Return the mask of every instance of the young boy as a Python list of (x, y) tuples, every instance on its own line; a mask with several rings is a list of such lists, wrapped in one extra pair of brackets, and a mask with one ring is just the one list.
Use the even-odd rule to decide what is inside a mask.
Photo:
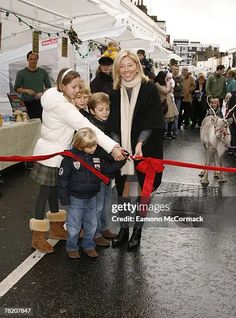
[(115, 41), (110, 41), (107, 46), (107, 50), (104, 52), (102, 56), (105, 57), (109, 57), (113, 60), (114, 60), (119, 50), (119, 46), (117, 42)]
[[(96, 204), (96, 195), (100, 189), (101, 180), (94, 174), (77, 161), (69, 157), (66, 157), (62, 160), (58, 175), (58, 196), (62, 205), (69, 205), (67, 220), (67, 226), (68, 236), (66, 245), (66, 249), (69, 257), (77, 259), (80, 257), (78, 243), (79, 233), (83, 224), (84, 236), (82, 242), (82, 246), (84, 253), (91, 257), (98, 257), (98, 254), (95, 249), (94, 237), (97, 227)], [(108, 164), (95, 155), (95, 151), (97, 147), (97, 141), (95, 133), (89, 128), (83, 128), (78, 130), (74, 137), (72, 153), (79, 156), (81, 159), (93, 167), (108, 175), (112, 175), (115, 173), (124, 165), (125, 161), (115, 162)]]
[(89, 118), (88, 105), (89, 98), (91, 95), (91, 91), (89, 86), (82, 80), (80, 82), (80, 88), (79, 92), (74, 100), (75, 105), (82, 114), (87, 118)]
[[(97, 194), (97, 224), (98, 224), (94, 240), (96, 245), (106, 247), (110, 246), (110, 242), (109, 239), (113, 239), (117, 236), (109, 230), (109, 217), (108, 212), (110, 211), (111, 195), (111, 185), (106, 185), (102, 182), (100, 190)], [(90, 121), (101, 130), (105, 132), (105, 127), (110, 111), (110, 103), (109, 96), (102, 92), (98, 92), (100, 93), (95, 93), (90, 97), (88, 105), (89, 111), (91, 115)], [(110, 155), (109, 155), (99, 147), (98, 152), (99, 150), (100, 157), (110, 162), (114, 161), (113, 160)]]
[[(210, 107), (212, 107), (207, 110), (206, 116), (214, 115), (214, 113), (215, 111), (216, 116), (222, 118), (223, 118), (223, 116), (220, 106), (220, 100), (217, 98), (211, 98), (210, 101)], [(213, 111), (214, 109), (214, 112)]]

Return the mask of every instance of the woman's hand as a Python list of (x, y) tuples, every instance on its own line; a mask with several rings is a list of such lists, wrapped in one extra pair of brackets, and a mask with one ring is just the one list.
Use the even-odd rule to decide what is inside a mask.
[(117, 161), (120, 161), (125, 159), (124, 154), (123, 156), (124, 149), (118, 144), (116, 145), (115, 145), (111, 152), (112, 157)]
[(143, 156), (142, 149), (143, 142), (141, 141), (140, 141), (136, 144), (134, 157), (142, 157)]

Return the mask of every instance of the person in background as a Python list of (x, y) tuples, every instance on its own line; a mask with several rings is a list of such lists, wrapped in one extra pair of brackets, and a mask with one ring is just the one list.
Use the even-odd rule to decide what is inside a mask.
[(51, 87), (51, 83), (47, 71), (44, 69), (37, 66), (39, 58), (38, 54), (34, 54), (31, 50), (27, 55), (28, 66), (21, 70), (17, 74), (16, 79), (14, 87), (14, 90), (21, 95), (21, 98), (24, 103), (27, 110), (28, 115), (30, 119), (35, 118), (40, 118), (42, 121), (42, 108), (41, 104), (40, 99), (42, 95), (45, 90)]
[(216, 69), (216, 72), (208, 77), (206, 84), (206, 92), (207, 96), (211, 96), (213, 98), (217, 98), (220, 100), (220, 104), (222, 108), (223, 102), (223, 100), (226, 94), (226, 86), (225, 77), (223, 76), (225, 68), (224, 65), (218, 65)]
[(230, 146), (228, 150), (228, 155), (234, 155), (236, 158), (236, 108), (233, 109), (233, 108), (236, 104), (236, 91), (232, 91), (232, 93), (227, 93), (225, 98), (226, 108), (226, 116), (232, 117), (233, 120), (231, 126), (230, 124), (231, 141)]
[(183, 67), (182, 69), (183, 83), (183, 99), (182, 97), (184, 113), (183, 115), (184, 123), (184, 127), (185, 129), (189, 127), (190, 118), (192, 117), (192, 100), (193, 96), (192, 95), (196, 87), (195, 81), (189, 72), (187, 67)]
[(204, 74), (203, 73), (199, 73), (196, 82), (196, 89), (194, 90), (193, 97), (193, 113), (192, 118), (193, 122), (192, 123), (192, 127), (195, 128), (196, 126), (200, 127), (203, 120), (206, 114), (206, 79)]
[(171, 73), (167, 71), (160, 71), (157, 76), (156, 78), (156, 82), (155, 84), (157, 88), (160, 95), (160, 98), (162, 103), (166, 102), (168, 106), (167, 112), (164, 115), (164, 122), (166, 127), (167, 125), (167, 130), (165, 126), (166, 131), (165, 138), (170, 140), (172, 139), (176, 139), (172, 132), (173, 123), (176, 118), (179, 115), (178, 110), (175, 104), (173, 92), (175, 84)]
[(220, 118), (223, 118), (223, 114), (221, 110), (220, 104), (220, 100), (217, 98), (211, 98), (210, 101), (210, 107), (207, 111), (206, 116), (210, 116), (215, 115)]
[[(135, 53), (129, 50), (123, 50), (118, 53), (113, 65), (114, 91), (111, 96), (111, 109), (106, 128), (107, 130), (116, 141), (120, 140), (123, 148), (136, 157), (143, 156), (147, 157), (162, 158), (163, 152), (162, 144), (163, 138), (163, 118), (161, 101), (157, 90), (154, 84), (144, 75), (143, 70), (138, 57)], [(141, 188), (143, 184), (145, 175), (136, 170), (138, 160), (127, 160), (126, 164), (122, 167), (120, 175), (116, 177), (116, 186), (118, 194), (118, 199), (122, 205), (129, 200), (129, 187), (130, 177), (136, 174)], [(126, 222), (120, 222), (120, 230), (117, 238), (113, 240), (112, 244), (113, 248), (125, 245), (128, 241), (127, 250), (130, 251), (137, 249), (140, 245), (143, 222), (135, 222), (132, 235), (129, 241), (129, 224)], [(160, 185), (162, 174), (156, 174), (153, 186), (153, 191)], [(125, 210), (122, 210), (120, 216), (124, 216)]]
[(182, 114), (182, 106), (183, 86), (183, 78), (179, 73), (179, 65), (177, 64), (175, 64), (171, 66), (171, 71), (173, 78), (175, 82), (174, 90), (173, 92), (176, 106), (178, 110), (179, 114), (174, 121), (173, 124), (172, 131), (173, 129), (173, 135), (177, 135), (178, 133), (178, 129), (180, 129), (180, 125)]
[[(97, 227), (94, 239), (96, 245), (101, 246), (110, 246), (109, 239), (114, 239), (117, 235), (111, 232), (109, 228), (109, 214), (111, 206), (111, 183), (108, 185), (101, 183), (101, 187), (96, 197), (97, 207)], [(100, 92), (98, 93), (94, 93), (91, 97), (88, 104), (90, 115), (91, 113), (90, 120), (91, 122), (102, 131), (105, 131), (106, 125), (107, 120), (110, 113), (110, 101), (109, 96), (104, 93)], [(99, 157), (109, 162), (113, 162), (113, 158), (102, 149), (98, 146), (97, 150)]]
[(99, 64), (99, 65), (98, 69), (96, 73), (96, 77), (92, 80), (90, 84), (91, 92), (94, 93), (99, 92), (103, 92), (109, 95), (112, 93), (113, 87), (112, 69), (113, 61), (114, 60), (109, 57), (105, 57), (103, 56), (98, 60)]
[[(59, 73), (57, 79), (57, 87), (48, 89), (43, 95), (41, 99), (43, 110), (41, 135), (36, 144), (33, 155), (51, 154), (63, 151), (69, 148), (74, 135), (74, 131), (86, 127), (90, 127), (96, 134), (99, 145), (109, 153), (111, 153), (115, 160), (124, 160), (123, 150), (118, 143), (107, 136), (95, 126), (76, 109), (74, 101), (80, 89), (80, 74), (72, 69), (64, 68)], [(30, 228), (32, 232), (32, 241), (31, 246), (41, 252), (46, 253), (54, 252), (54, 250), (45, 237), (49, 231), (49, 237), (56, 239), (67, 239), (67, 233), (63, 226), (66, 219), (66, 211), (59, 211), (59, 205), (57, 193), (57, 181), (58, 171), (62, 158), (61, 156), (57, 156), (35, 163), (30, 175), (40, 186), (38, 195), (35, 206), (35, 218), (30, 219)], [(44, 219), (46, 204), (48, 201), (50, 211), (46, 213), (48, 218)]]
[[(82, 241), (82, 246), (84, 253), (93, 258), (99, 257), (95, 249), (94, 237), (97, 227), (96, 203), (97, 205), (96, 194), (99, 192), (101, 181), (96, 175), (74, 159), (69, 157), (64, 157), (61, 163), (58, 175), (57, 187), (58, 191), (58, 195), (62, 205), (68, 206), (67, 226), (68, 236), (66, 244), (66, 248), (69, 258), (77, 259), (80, 257), (78, 244), (79, 234), (83, 225), (84, 234)], [(95, 132), (90, 128), (85, 127), (77, 131), (74, 137), (73, 146), (71, 153), (80, 157), (85, 162), (103, 173), (111, 175), (118, 171), (125, 162), (115, 162), (107, 164), (102, 160), (98, 156), (95, 152), (97, 147), (97, 138)]]
[(231, 92), (236, 91), (236, 81), (234, 77), (235, 77), (235, 72), (233, 70), (229, 69), (226, 74), (226, 94)]
[(145, 54), (145, 50), (141, 49), (140, 48), (137, 52), (137, 54), (139, 58), (141, 64), (143, 68), (144, 74), (149, 77), (152, 77), (153, 69), (153, 64), (149, 58), (149, 60), (147, 59)]
[(119, 46), (117, 42), (115, 41), (110, 41), (109, 43), (108, 41), (107, 50), (103, 53), (102, 57), (108, 57), (112, 59), (113, 60), (114, 60), (119, 50)]

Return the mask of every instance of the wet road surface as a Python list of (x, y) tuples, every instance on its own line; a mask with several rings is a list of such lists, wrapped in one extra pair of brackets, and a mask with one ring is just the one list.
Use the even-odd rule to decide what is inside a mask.
[[(100, 255), (97, 260), (92, 260), (82, 253), (79, 260), (68, 259), (65, 250), (65, 242), (61, 241), (56, 244), (54, 253), (46, 255), (11, 288), (0, 300), (0, 317), (5, 317), (7, 308), (31, 308), (28, 314), (22, 315), (11, 313), (9, 317), (19, 316), (26, 317), (98, 317), (177, 318), (236, 318), (236, 258), (235, 205), (236, 175), (227, 174), (227, 182), (221, 186), (210, 175), (210, 185), (203, 189), (199, 182), (199, 170), (170, 167), (165, 167), (162, 185), (152, 197), (152, 203), (168, 205), (170, 210), (149, 215), (159, 217), (159, 222), (147, 222), (144, 228), (140, 250), (127, 253), (126, 249), (98, 248)], [(28, 228), (28, 221), (33, 215), (33, 207), (38, 188), (28, 177), (29, 171), (18, 166), (4, 173), (4, 191), (0, 201), (0, 221), (1, 249), (0, 278), (1, 282), (34, 251), (30, 247), (31, 234)], [(204, 163), (204, 151), (199, 142), (199, 130), (188, 130), (180, 133), (177, 140), (165, 142), (165, 158), (196, 163)], [(172, 219), (176, 216), (181, 217), (202, 217), (204, 222), (184, 222)], [(224, 166), (236, 167), (236, 158), (226, 156)]]

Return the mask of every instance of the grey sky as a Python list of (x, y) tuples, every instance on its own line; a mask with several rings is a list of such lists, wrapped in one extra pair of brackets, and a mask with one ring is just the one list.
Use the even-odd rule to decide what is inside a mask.
[(167, 27), (167, 33), (171, 35), (171, 40), (176, 38), (181, 39), (188, 39), (194, 41), (199, 41), (202, 43), (206, 43), (219, 44), (222, 52), (231, 48), (236, 48), (236, 36), (234, 36), (236, 11), (236, 0), (144, 0), (148, 8), (148, 13), (152, 15), (157, 15), (158, 20), (165, 20)]

